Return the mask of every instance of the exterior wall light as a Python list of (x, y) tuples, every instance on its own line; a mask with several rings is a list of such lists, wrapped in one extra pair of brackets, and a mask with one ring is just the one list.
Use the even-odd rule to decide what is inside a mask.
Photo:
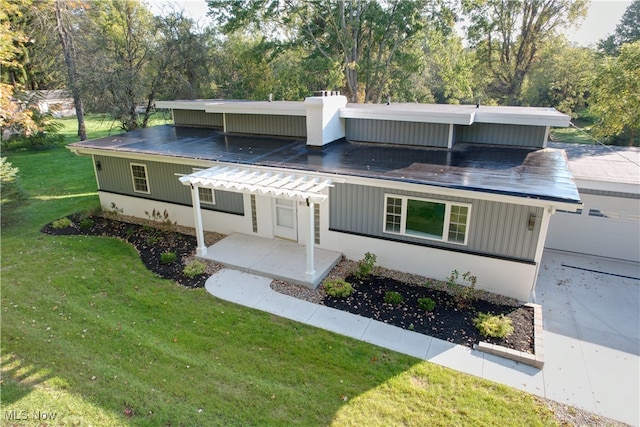
[(535, 227), (536, 219), (536, 218), (535, 214), (531, 213), (528, 220), (528, 229), (529, 231), (533, 231)]

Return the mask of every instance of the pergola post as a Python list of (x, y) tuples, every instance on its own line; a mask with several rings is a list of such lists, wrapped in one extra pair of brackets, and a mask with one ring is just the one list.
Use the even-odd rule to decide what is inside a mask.
[(198, 256), (202, 256), (206, 255), (207, 251), (204, 236), (204, 232), (203, 228), (201, 210), (198, 187), (192, 184), (191, 189), (192, 201), (194, 213), (194, 225), (197, 242), (196, 255)]
[(307, 204), (309, 208), (309, 223), (307, 240), (306, 245), (306, 270), (305, 275), (307, 280), (313, 281), (316, 275), (314, 259), (315, 226), (314, 208), (315, 204), (308, 198), (307, 200)]

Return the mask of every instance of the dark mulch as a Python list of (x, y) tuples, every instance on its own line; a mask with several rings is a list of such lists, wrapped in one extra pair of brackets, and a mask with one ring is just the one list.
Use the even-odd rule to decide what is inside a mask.
[[(42, 228), (41, 232), (53, 235), (83, 235), (113, 237), (121, 239), (131, 244), (139, 254), (142, 261), (147, 268), (162, 278), (173, 280), (184, 286), (193, 288), (204, 287), (208, 274), (202, 274), (191, 278), (183, 274), (186, 259), (192, 257), (197, 246), (196, 237), (173, 231), (171, 226), (158, 224), (158, 227), (129, 223), (95, 215), (85, 218), (80, 215), (71, 215), (67, 217), (74, 223), (69, 227), (55, 229), (50, 222)], [(174, 252), (176, 256), (176, 262), (161, 263), (161, 254), (166, 252)], [(83, 223), (84, 218), (94, 222), (90, 227), (88, 223)]]
[[(503, 305), (479, 299), (466, 307), (459, 307), (450, 294), (441, 290), (409, 284), (388, 278), (372, 275), (363, 281), (350, 275), (346, 280), (353, 284), (355, 291), (349, 298), (341, 299), (325, 296), (323, 303), (328, 306), (455, 343), (471, 347), (482, 340), (521, 351), (533, 353), (533, 311), (523, 306)], [(192, 257), (197, 245), (195, 237), (172, 230), (171, 226), (159, 224), (155, 227), (121, 221), (97, 215), (89, 217), (93, 224), (84, 223), (82, 215), (69, 215), (73, 223), (70, 227), (55, 229), (50, 222), (40, 230), (44, 233), (55, 235), (82, 235), (115, 237), (130, 243), (138, 252), (142, 261), (147, 268), (161, 277), (175, 281), (181, 285), (192, 288), (203, 287), (209, 275), (205, 273), (190, 279), (182, 273), (186, 260)], [(483, 338), (473, 324), (472, 320), (479, 311), (505, 315), (512, 319), (515, 332), (505, 339)], [(403, 295), (404, 301), (398, 305), (384, 303), (384, 296), (386, 291), (394, 291)], [(429, 297), (437, 303), (433, 312), (426, 312), (418, 307), (418, 298)], [(161, 255), (165, 252), (174, 252), (178, 258), (173, 263), (161, 263)]]
[[(323, 301), (325, 305), (384, 322), (399, 327), (428, 335), (454, 343), (471, 347), (482, 340), (517, 350), (530, 353), (534, 353), (533, 330), (533, 310), (523, 306), (503, 305), (477, 299), (462, 308), (451, 295), (444, 291), (427, 287), (408, 284), (389, 278), (372, 275), (363, 280), (350, 276), (345, 279), (354, 286), (354, 293), (346, 298), (335, 298), (327, 295)], [(474, 325), (473, 320), (479, 312), (488, 312), (498, 315), (503, 314), (511, 319), (515, 332), (504, 339), (482, 337)], [(429, 297), (437, 303), (432, 312), (427, 312), (419, 308), (417, 299)], [(385, 294), (388, 290), (402, 294), (403, 302), (397, 305), (385, 303)]]

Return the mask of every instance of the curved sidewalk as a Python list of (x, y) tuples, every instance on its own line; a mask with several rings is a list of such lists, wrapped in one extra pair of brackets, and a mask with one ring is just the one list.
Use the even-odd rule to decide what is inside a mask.
[[(554, 329), (554, 317), (543, 301), (543, 312), (551, 318), (545, 320), (545, 366), (542, 370), (526, 365), (370, 319), (278, 293), (269, 287), (272, 279), (230, 269), (222, 269), (206, 281), (206, 291), (219, 298), (337, 333), (522, 390), (533, 394), (577, 407), (634, 425), (640, 425), (639, 400), (640, 356), (637, 347), (639, 336), (626, 348), (582, 338), (579, 333), (574, 335)], [(590, 266), (583, 257), (572, 258), (568, 254), (551, 252), (544, 257), (541, 279), (545, 284), (539, 282), (538, 289), (543, 299), (552, 298), (554, 314), (558, 313), (558, 304), (565, 304), (561, 294), (567, 289), (555, 289), (565, 283), (599, 273), (565, 267), (567, 263)], [(631, 292), (631, 301), (638, 301), (638, 281), (631, 278), (624, 283), (626, 292)], [(570, 307), (563, 307), (562, 316), (572, 313), (574, 322), (579, 322), (578, 313)], [(632, 275), (638, 266), (632, 263), (625, 266)], [(636, 329), (621, 333), (623, 337), (636, 334)], [(590, 284), (599, 289), (597, 276)], [(605, 286), (612, 287), (607, 281), (605, 276)], [(577, 330), (579, 326), (569, 325)], [(622, 266), (614, 265), (617, 270)], [(599, 269), (608, 267), (599, 265)]]

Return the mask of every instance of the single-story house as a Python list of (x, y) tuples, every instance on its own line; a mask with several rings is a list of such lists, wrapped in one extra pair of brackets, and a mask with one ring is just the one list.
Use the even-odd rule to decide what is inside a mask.
[(299, 243), (307, 255), (306, 272), (311, 286), (317, 286), (322, 276), (314, 270), (314, 248), (338, 251), (352, 259), (361, 259), (367, 251), (376, 254), (378, 265), (443, 280), (454, 270), (476, 274), (478, 287), (524, 301), (534, 298), (535, 285), (550, 218), (557, 210), (576, 211), (582, 204), (563, 150), (546, 147), (551, 126), (569, 126), (569, 117), (549, 108), (502, 107), (469, 105), (395, 104), (350, 104), (338, 92), (320, 92), (300, 102), (201, 100), (157, 102), (157, 107), (172, 110), (174, 124), (143, 129), (124, 134), (70, 144), (68, 148), (76, 154), (92, 156), (101, 204), (106, 210), (115, 206), (126, 214), (145, 218), (146, 212), (167, 210), (172, 221), (196, 228), (199, 256), (205, 256), (204, 229), (226, 234), (239, 233), (271, 239), (287, 239)]
[(549, 248), (623, 260), (640, 262), (640, 147), (629, 147), (577, 144), (549, 143), (550, 147), (566, 150), (569, 162), (569, 167), (574, 177), (583, 205), (580, 210), (568, 212), (558, 210), (551, 220), (546, 245)]
[(55, 118), (66, 117), (70, 117), (76, 114), (74, 101), (72, 95), (66, 90), (38, 90), (30, 92), (30, 95), (36, 97), (38, 104), (38, 108), (41, 113), (46, 113), (50, 112)]

